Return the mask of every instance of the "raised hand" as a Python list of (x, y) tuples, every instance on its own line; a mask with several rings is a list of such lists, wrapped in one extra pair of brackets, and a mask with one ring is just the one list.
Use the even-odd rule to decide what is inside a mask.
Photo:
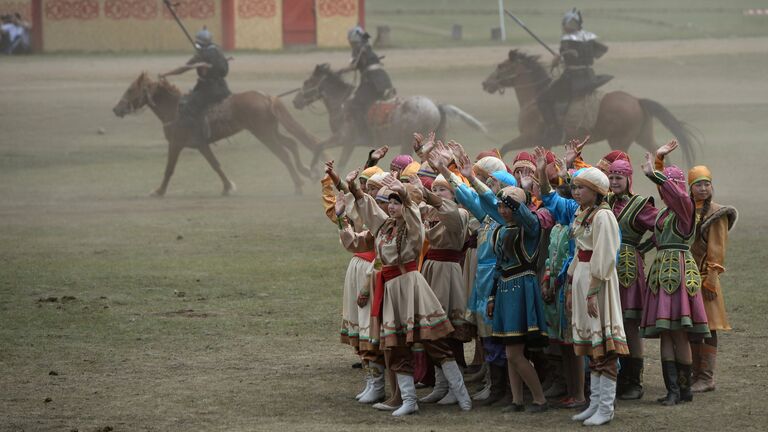
[(459, 156), (457, 161), (457, 165), (461, 174), (466, 178), (470, 179), (474, 177), (473, 164), (467, 154), (462, 154), (464, 155)]
[(381, 159), (386, 155), (389, 150), (389, 146), (385, 145), (381, 147), (380, 147), (373, 152), (370, 157), (372, 159), (376, 161), (380, 160)]
[(592, 136), (587, 135), (583, 141), (576, 139), (571, 139), (565, 146), (566, 153), (565, 158), (568, 166), (572, 166), (577, 157), (580, 155), (583, 148)]
[(413, 174), (409, 176), (408, 177), (408, 182), (415, 187), (423, 190), (424, 186), (420, 179), (417, 175)]
[(558, 173), (559, 177), (564, 179), (568, 178), (568, 170), (566, 162), (564, 158), (558, 158), (557, 160), (557, 164), (559, 168), (559, 172)]
[(402, 196), (406, 193), (405, 187), (398, 179), (393, 176), (388, 176), (382, 179), (382, 184), (389, 189), (394, 192)]
[(645, 157), (645, 161), (641, 166), (642, 169), (644, 173), (648, 176), (652, 176), (654, 172), (654, 157), (650, 152), (646, 152)]
[(522, 178), (521, 179), (521, 188), (527, 191), (530, 191), (532, 186), (534, 182), (532, 177), (530, 176), (526, 176)]
[(417, 155), (421, 154), (424, 141), (424, 137), (421, 133), (417, 132), (416, 131), (413, 135), (413, 147), (414, 151)]
[(335, 204), (335, 213), (337, 217), (341, 217), (345, 212), (346, 203), (345, 200), (345, 195), (343, 192), (339, 192), (336, 197)]
[(677, 141), (673, 139), (673, 140), (662, 146), (656, 151), (656, 155), (663, 158), (664, 157), (668, 154), (677, 149), (679, 145)]
[(461, 144), (453, 140), (450, 140), (447, 144), (447, 146), (452, 152), (455, 159), (462, 157), (462, 155), (466, 155), (466, 151), (465, 150)]
[(541, 172), (545, 172), (547, 164), (546, 159), (546, 150), (542, 147), (535, 147), (534, 153), (536, 161), (536, 165), (537, 171)]
[(325, 164), (326, 168), (325, 169), (326, 174), (330, 177), (333, 182), (334, 185), (338, 185), (340, 183), (340, 179), (334, 168), (334, 160), (330, 160), (332, 161), (327, 161)]
[(428, 157), (429, 154), (433, 149), (435, 145), (435, 132), (433, 131), (428, 134), (428, 135), (426, 140), (422, 144), (420, 153), (420, 157), (424, 158)]
[(354, 182), (357, 178), (361, 172), (361, 168), (357, 168), (346, 175), (345, 180), (348, 184), (354, 184)]

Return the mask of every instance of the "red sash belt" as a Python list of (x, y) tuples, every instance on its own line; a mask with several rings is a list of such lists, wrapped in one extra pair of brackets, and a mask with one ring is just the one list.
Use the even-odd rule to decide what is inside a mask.
[[(401, 268), (400, 266), (383, 266), (381, 271), (376, 272), (375, 280), (373, 301), (371, 311), (371, 316), (382, 318), (382, 306), (383, 302), (384, 286), (386, 282), (402, 275)], [(411, 261), (402, 266), (406, 273), (418, 271), (418, 261)]]
[(425, 256), (425, 260), (429, 260), (447, 262), (462, 263), (464, 259), (464, 252), (460, 250), (438, 249), (429, 249)]
[(585, 250), (579, 250), (578, 253), (578, 258), (580, 262), (590, 262), (593, 254), (593, 251)]
[(376, 255), (375, 251), (370, 251), (368, 252), (356, 253), (353, 255), (364, 260), (368, 262), (373, 262), (376, 256)]

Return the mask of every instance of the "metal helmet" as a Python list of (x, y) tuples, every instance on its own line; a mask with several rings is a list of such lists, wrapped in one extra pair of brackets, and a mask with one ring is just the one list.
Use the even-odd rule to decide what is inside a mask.
[(363, 28), (359, 26), (355, 26), (355, 27), (349, 30), (347, 36), (349, 43), (354, 44), (361, 44), (366, 42), (370, 36)]
[(212, 35), (208, 29), (204, 25), (203, 29), (199, 30), (195, 36), (195, 42), (203, 46), (209, 45), (213, 42)]
[(571, 10), (566, 12), (563, 17), (562, 22), (562, 26), (567, 28), (571, 28), (575, 30), (581, 30), (582, 28), (583, 21), (581, 13), (578, 9), (574, 8)]

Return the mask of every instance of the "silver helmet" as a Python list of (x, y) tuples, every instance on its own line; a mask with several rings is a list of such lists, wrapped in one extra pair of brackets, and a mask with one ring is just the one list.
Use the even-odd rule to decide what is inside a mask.
[(363, 28), (359, 26), (355, 26), (355, 27), (349, 30), (347, 36), (349, 43), (354, 44), (361, 44), (366, 42), (370, 38), (369, 34), (365, 32)]
[(202, 29), (197, 32), (195, 36), (195, 42), (201, 46), (205, 46), (209, 45), (213, 42), (212, 35), (205, 25)]
[(571, 28), (575, 30), (581, 30), (582, 28), (583, 21), (581, 13), (578, 9), (574, 8), (571, 10), (566, 12), (563, 17), (562, 22), (562, 26), (567, 28)]

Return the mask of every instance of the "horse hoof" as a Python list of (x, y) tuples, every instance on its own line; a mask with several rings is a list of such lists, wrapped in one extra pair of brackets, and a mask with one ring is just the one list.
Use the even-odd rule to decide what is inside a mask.
[(158, 189), (157, 190), (153, 190), (150, 194), (151, 197), (161, 198), (164, 197), (165, 192)]
[(223, 196), (228, 196), (236, 192), (237, 190), (237, 188), (234, 182), (230, 182), (229, 186), (224, 189), (222, 193)]

